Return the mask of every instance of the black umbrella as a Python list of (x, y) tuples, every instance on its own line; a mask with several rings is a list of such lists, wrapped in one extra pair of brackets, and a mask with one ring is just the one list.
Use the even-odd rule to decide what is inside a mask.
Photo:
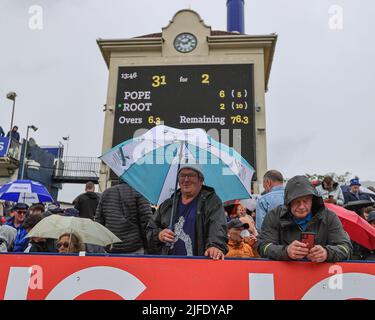
[(364, 200), (358, 200), (356, 201), (351, 201), (345, 204), (344, 207), (345, 208), (349, 210), (357, 211), (363, 208), (370, 206), (374, 206), (375, 202), (374, 201)]

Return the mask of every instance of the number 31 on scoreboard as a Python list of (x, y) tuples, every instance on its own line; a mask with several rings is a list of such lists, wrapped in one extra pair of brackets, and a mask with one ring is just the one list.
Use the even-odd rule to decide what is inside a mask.
[(156, 87), (155, 88), (159, 87), (163, 85), (166, 85), (166, 76), (164, 75), (154, 75), (152, 78), (153, 82), (152, 83), (152, 87)]

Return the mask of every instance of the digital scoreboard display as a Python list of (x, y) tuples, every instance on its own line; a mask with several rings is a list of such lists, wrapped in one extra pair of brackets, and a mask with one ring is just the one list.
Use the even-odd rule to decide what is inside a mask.
[(254, 111), (254, 73), (252, 64), (221, 64), (219, 65), (187, 65), (120, 67), (118, 75), (114, 129), (112, 145), (116, 145), (135, 136), (136, 131), (143, 129), (147, 130), (160, 123), (180, 129), (195, 128), (201, 128), (217, 140), (232, 147), (238, 152), (255, 168), (255, 134)]

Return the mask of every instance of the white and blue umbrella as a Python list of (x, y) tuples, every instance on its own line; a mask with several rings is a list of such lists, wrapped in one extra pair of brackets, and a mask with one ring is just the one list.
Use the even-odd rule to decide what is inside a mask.
[(12, 182), (4, 185), (0, 189), (0, 200), (15, 202), (28, 203), (28, 204), (37, 203), (53, 202), (53, 199), (45, 187), (41, 183), (30, 180), (16, 180)]
[(246, 199), (251, 197), (250, 185), (254, 169), (241, 155), (232, 148), (215, 140), (202, 129), (190, 129), (182, 130), (161, 125), (151, 129), (141, 136), (128, 140), (116, 146), (100, 157), (119, 177), (144, 196), (153, 204), (159, 204), (172, 195), (176, 187), (177, 170), (181, 164), (194, 164), (203, 172), (206, 186), (212, 186), (223, 202), (235, 199)]

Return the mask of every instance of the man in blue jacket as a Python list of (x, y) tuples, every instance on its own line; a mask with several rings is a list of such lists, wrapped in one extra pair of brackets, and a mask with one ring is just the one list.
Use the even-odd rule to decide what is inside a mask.
[(275, 170), (269, 170), (264, 174), (263, 179), (263, 188), (266, 193), (260, 197), (257, 201), (256, 206), (256, 228), (258, 232), (260, 232), (263, 221), (267, 213), (273, 209), (284, 203), (284, 195), (283, 176), (279, 171)]
[(22, 226), (23, 223), (27, 214), (28, 206), (27, 204), (22, 203), (18, 203), (13, 207), (13, 211), (14, 215), (7, 220), (6, 225), (8, 225), (16, 229), (17, 231), (16, 237), (14, 243), (14, 247), (13, 251), (16, 252), (23, 252), (26, 248), (30, 239), (24, 237), (27, 235), (27, 232)]
[(369, 195), (360, 191), (360, 187), (361, 185), (358, 178), (355, 178), (350, 180), (350, 187), (349, 191), (345, 192), (344, 193), (345, 204), (352, 201), (365, 200), (372, 201), (372, 200)]

